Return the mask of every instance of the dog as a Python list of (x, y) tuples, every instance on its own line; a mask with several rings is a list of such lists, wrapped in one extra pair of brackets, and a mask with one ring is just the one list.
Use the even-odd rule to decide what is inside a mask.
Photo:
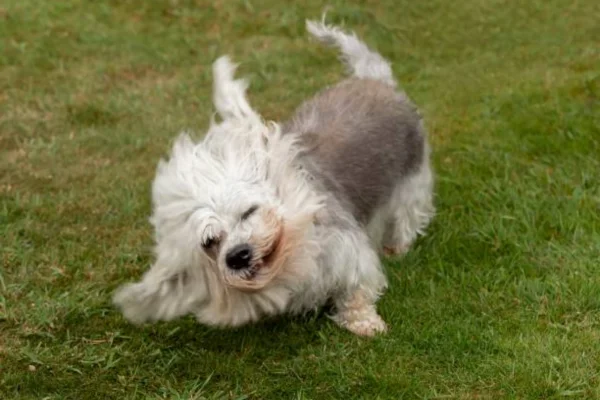
[(380, 259), (381, 255), (405, 253), (434, 216), (433, 192), (434, 184), (427, 134), (418, 111), (404, 92), (398, 89), (389, 62), (354, 35), (322, 22), (306, 21), (307, 31), (321, 42), (338, 49), (350, 75), (337, 85), (327, 88), (300, 106), (292, 117), (282, 124), (264, 121), (246, 98), (247, 81), (233, 78), (236, 67), (226, 55), (213, 63), (213, 100), (219, 119), (213, 119), (203, 139), (197, 143), (185, 132), (175, 141), (169, 159), (160, 161), (152, 188), (153, 214), (150, 220), (155, 230), (155, 262), (139, 282), (126, 284), (115, 291), (113, 302), (130, 322), (138, 324), (178, 318), (192, 313), (201, 324), (220, 327), (235, 327), (279, 314), (296, 314), (318, 309), (326, 304), (333, 304), (332, 320), (357, 335), (372, 336), (388, 329), (375, 307), (388, 284)]

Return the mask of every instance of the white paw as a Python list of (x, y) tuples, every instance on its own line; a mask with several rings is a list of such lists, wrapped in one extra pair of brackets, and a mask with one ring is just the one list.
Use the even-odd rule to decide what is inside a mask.
[(360, 336), (372, 337), (379, 333), (383, 333), (387, 332), (387, 325), (379, 315), (375, 314), (362, 319), (350, 321), (345, 321), (341, 322), (341, 325), (353, 333)]
[(143, 323), (149, 318), (145, 311), (147, 305), (144, 301), (144, 286), (140, 283), (130, 283), (125, 285), (124, 285), (117, 289), (113, 296), (113, 303), (122, 313), (127, 320), (134, 324), (138, 325)]
[(383, 252), (385, 256), (402, 256), (406, 254), (410, 249), (412, 243), (403, 243), (401, 244), (389, 246), (384, 246), (383, 248)]

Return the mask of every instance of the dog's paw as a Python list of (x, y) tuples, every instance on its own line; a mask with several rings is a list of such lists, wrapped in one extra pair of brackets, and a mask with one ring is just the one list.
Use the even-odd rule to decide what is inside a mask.
[(144, 323), (148, 318), (147, 312), (148, 304), (144, 300), (145, 297), (144, 286), (138, 282), (133, 284), (126, 284), (117, 289), (113, 296), (113, 303), (122, 313), (127, 320), (134, 324), (139, 325)]
[(407, 244), (402, 244), (386, 246), (383, 247), (383, 254), (388, 257), (398, 256), (402, 256), (406, 254), (410, 249), (411, 248), (411, 244), (409, 243)]
[(365, 318), (351, 321), (341, 322), (340, 325), (356, 335), (367, 337), (372, 337), (378, 334), (382, 333), (386, 333), (388, 329), (386, 324), (381, 317), (377, 314), (373, 314)]

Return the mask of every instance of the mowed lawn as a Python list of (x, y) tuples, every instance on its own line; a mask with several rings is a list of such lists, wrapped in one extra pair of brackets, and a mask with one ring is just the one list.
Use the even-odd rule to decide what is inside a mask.
[[(498, 399), (600, 398), (600, 2), (544, 0), (386, 1), (165, 1), (60, 1), (4, 0), (0, 10), (0, 399), (413, 399), (417, 398)], [(334, 54), (306, 38), (304, 18), (317, 18), (327, 8), (329, 21), (346, 24), (393, 62), (396, 76), (423, 112), (434, 149), (433, 160), (437, 174), (437, 216), (428, 233), (405, 258), (385, 260), (391, 286), (378, 307), (391, 328), (388, 334), (368, 341), (338, 329), (324, 314), (278, 319), (235, 330), (214, 330), (196, 324), (192, 318), (144, 327), (131, 327), (111, 305), (111, 294), (119, 284), (139, 278), (152, 261), (152, 231), (150, 225), (150, 186), (157, 163), (180, 130), (190, 129), (202, 135), (212, 114), (210, 63), (225, 52), (241, 63), (240, 73), (251, 78), (250, 99), (267, 119), (284, 119), (302, 100), (339, 79), (343, 71)]]

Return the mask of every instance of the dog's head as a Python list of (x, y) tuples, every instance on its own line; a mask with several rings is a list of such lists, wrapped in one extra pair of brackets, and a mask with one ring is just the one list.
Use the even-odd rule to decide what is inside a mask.
[(179, 264), (183, 268), (211, 268), (225, 286), (245, 291), (256, 291), (265, 288), (282, 276), (290, 276), (298, 272), (290, 260), (298, 249), (303, 246), (315, 215), (322, 205), (321, 199), (312, 192), (304, 172), (299, 169), (295, 161), (299, 150), (292, 135), (282, 135), (277, 124), (264, 122), (248, 103), (245, 96), (246, 82), (233, 79), (234, 67), (227, 58), (221, 58), (214, 65), (214, 102), (221, 121), (212, 123), (203, 140), (196, 143), (187, 135), (180, 136), (175, 143), (170, 158), (160, 162), (153, 186), (154, 213), (151, 220), (156, 230), (158, 259), (169, 259), (168, 264)]

